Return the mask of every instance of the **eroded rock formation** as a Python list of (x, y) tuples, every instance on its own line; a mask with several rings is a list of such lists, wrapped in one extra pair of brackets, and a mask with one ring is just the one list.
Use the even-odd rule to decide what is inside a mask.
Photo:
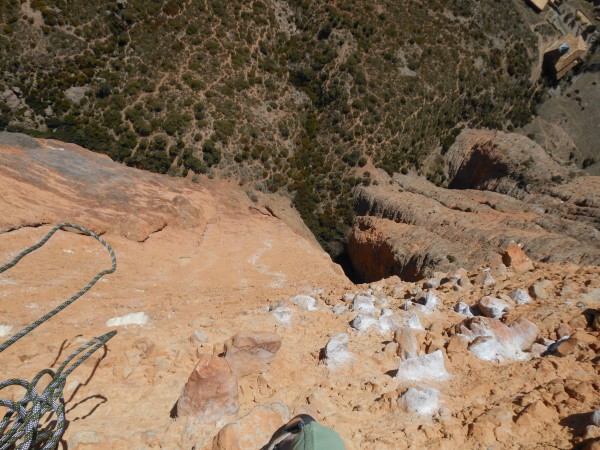
[[(358, 214), (349, 237), (348, 252), (355, 268), (363, 280), (370, 281), (393, 275), (412, 280), (429, 276), (436, 270), (448, 270), (460, 266), (472, 269), (497, 262), (508, 246), (518, 243), (529, 257), (539, 261), (568, 261), (580, 264), (600, 264), (600, 177), (583, 176), (561, 185), (552, 181), (556, 176), (565, 177), (565, 168), (557, 164), (536, 144), (522, 136), (496, 132), (466, 130), (447, 154), (449, 186), (462, 189), (450, 189), (439, 187), (419, 177), (397, 174), (390, 180), (384, 178), (378, 186), (358, 187), (356, 198)], [(529, 154), (533, 156), (533, 164), (524, 164)]]
[(549, 185), (556, 184), (558, 180), (564, 181), (568, 180), (573, 170), (559, 164), (539, 145), (523, 135), (492, 130), (481, 130), (465, 129), (459, 135), (444, 157), (451, 189), (477, 189), (497, 192), (521, 199), (532, 191), (538, 191)]

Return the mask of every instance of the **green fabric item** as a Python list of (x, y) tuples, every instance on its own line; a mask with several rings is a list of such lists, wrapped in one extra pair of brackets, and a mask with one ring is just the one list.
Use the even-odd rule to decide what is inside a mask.
[(316, 422), (312, 422), (304, 426), (294, 441), (292, 448), (292, 450), (346, 450), (345, 446), (341, 438), (334, 430), (320, 425)]

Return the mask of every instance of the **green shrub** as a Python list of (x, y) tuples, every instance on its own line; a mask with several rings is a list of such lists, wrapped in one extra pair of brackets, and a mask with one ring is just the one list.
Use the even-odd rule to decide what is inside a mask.
[(182, 78), (187, 85), (194, 91), (199, 91), (205, 88), (205, 83), (200, 80), (189, 73), (185, 73), (182, 77)]
[(156, 150), (149, 150), (142, 154), (138, 153), (127, 161), (128, 165), (154, 172), (166, 174), (169, 170), (171, 166), (171, 161), (164, 151)]
[(354, 149), (351, 151), (343, 155), (342, 159), (348, 166), (353, 167), (357, 166), (361, 157), (361, 153), (358, 149)]
[(0, 130), (6, 130), (7, 126), (8, 127), (10, 120), (10, 115), (4, 113), (0, 113)]
[(165, 118), (162, 125), (163, 130), (168, 134), (172, 136), (181, 133), (190, 125), (191, 117), (185, 113), (182, 113), (174, 111), (170, 111)]
[(219, 141), (226, 143), (233, 134), (235, 130), (235, 123), (230, 120), (216, 120), (214, 123), (215, 138)]
[(194, 156), (190, 156), (190, 157), (185, 159), (184, 162), (184, 166), (194, 171), (195, 175), (196, 174), (208, 173), (208, 169), (205, 164), (203, 164), (201, 160)]
[(140, 118), (136, 118), (136, 119), (132, 121), (132, 125), (135, 131), (141, 136), (148, 136), (153, 132), (153, 128), (152, 125), (145, 120)]
[(219, 163), (221, 159), (221, 151), (217, 147), (214, 141), (209, 140), (204, 143), (202, 147), (203, 159), (206, 163), (209, 168)]
[(165, 152), (168, 144), (168, 141), (166, 137), (162, 135), (158, 135), (154, 137), (153, 138), (149, 144), (149, 148), (158, 152)]

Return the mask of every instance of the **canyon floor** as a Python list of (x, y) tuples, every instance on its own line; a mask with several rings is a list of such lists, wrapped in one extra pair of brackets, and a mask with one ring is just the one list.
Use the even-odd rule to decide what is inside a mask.
[[(114, 448), (168, 448), (207, 449), (261, 448), (276, 428), (297, 413), (307, 412), (340, 434), (349, 450), (421, 448), (600, 448), (600, 424), (593, 414), (600, 406), (600, 278), (600, 268), (564, 262), (493, 263), (475, 270), (433, 274), (432, 279), (406, 282), (395, 276), (366, 285), (353, 285), (312, 238), (285, 198), (264, 196), (252, 201), (239, 186), (214, 179), (193, 183), (128, 168), (79, 147), (57, 142), (21, 138), (3, 142), (0, 154), (0, 265), (9, 261), (23, 249), (37, 242), (58, 222), (74, 222), (101, 234), (117, 253), (117, 272), (104, 277), (88, 294), (1, 354), (0, 379), (31, 378), (44, 367), (56, 367), (70, 352), (93, 337), (116, 329), (118, 334), (68, 378), (65, 393), (68, 426), (61, 444), (63, 449)], [(4, 340), (69, 297), (111, 262), (105, 250), (92, 238), (60, 230), (46, 245), (0, 276), (0, 324)], [(174, 417), (173, 410), (194, 367), (203, 355), (222, 355), (226, 340), (241, 332), (275, 332), (281, 337), (281, 346), (264, 372), (238, 377), (239, 410), (210, 422), (191, 415)], [(323, 349), (338, 333), (347, 333), (346, 359), (336, 365)], [(409, 403), (409, 387), (423, 393), (438, 392), (434, 406), (427, 412)], [(499, 320), (484, 316), (478, 304), (487, 295), (500, 301), (504, 309)], [(431, 370), (424, 355), (442, 355), (443, 372)], [(107, 321), (138, 313), (139, 323), (111, 325)], [(412, 376), (396, 376), (408, 362), (417, 368)], [(1, 398), (19, 399), (22, 391), (0, 391)], [(532, 294), (528, 301), (514, 300), (517, 288)], [(292, 299), (303, 294), (315, 300), (314, 307)], [(229, 424), (234, 424), (227, 440), (220, 431)], [(472, 308), (456, 313), (459, 301)], [(367, 308), (362, 309), (359, 299), (366, 298)]]

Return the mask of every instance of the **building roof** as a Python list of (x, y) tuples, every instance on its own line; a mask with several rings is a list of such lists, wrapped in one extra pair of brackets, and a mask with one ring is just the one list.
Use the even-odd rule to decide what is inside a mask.
[(574, 60), (560, 70), (556, 72), (556, 77), (558, 81), (560, 79), (565, 75), (573, 68), (577, 65), (579, 61), (578, 60)]
[(570, 53), (577, 52), (583, 52), (587, 51), (587, 47), (585, 42), (581, 36), (575, 36), (571, 34), (562, 37), (555, 41), (545, 52), (548, 53), (558, 49), (565, 44), (568, 44), (569, 50), (566, 54), (561, 57), (566, 57), (570, 55)]
[(577, 16), (579, 17), (583, 24), (587, 26), (592, 25), (592, 22), (584, 12), (578, 9), (576, 12)]
[(534, 7), (540, 11), (545, 10), (543, 9), (547, 6), (548, 0), (529, 0), (529, 1)]
[(546, 55), (549, 55), (552, 59), (552, 63), (558, 79), (562, 78), (562, 76), (576, 64), (578, 59), (587, 51), (587, 46), (581, 36), (575, 36), (570, 34), (560, 38), (551, 45), (546, 51)]

